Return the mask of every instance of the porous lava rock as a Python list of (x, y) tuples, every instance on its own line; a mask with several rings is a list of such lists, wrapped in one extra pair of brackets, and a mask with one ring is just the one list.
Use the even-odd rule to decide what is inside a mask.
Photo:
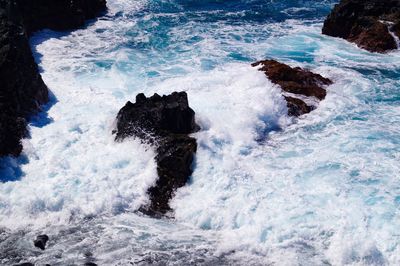
[[(264, 72), (267, 77), (275, 84), (280, 86), (284, 93), (288, 93), (291, 95), (284, 95), (287, 102), (288, 112), (289, 116), (300, 116), (310, 112), (315, 109), (314, 106), (308, 105), (300, 98), (303, 97), (312, 97), (322, 101), (326, 96), (326, 91), (324, 87), (332, 84), (332, 81), (308, 70), (297, 67), (293, 68), (288, 65), (279, 62), (275, 60), (263, 60), (252, 64), (253, 67), (258, 67), (258, 70)], [(295, 97), (296, 94), (299, 97)]]
[(341, 0), (334, 8), (325, 21), (323, 26), (322, 33), (330, 36), (343, 38), (358, 45), (359, 47), (369, 51), (382, 53), (399, 48), (397, 42), (393, 35), (400, 37), (400, 0)]
[(138, 94), (135, 103), (127, 102), (125, 106), (120, 110), (117, 116), (117, 124), (115, 132), (117, 142), (129, 137), (137, 137), (146, 142), (156, 147), (156, 154), (157, 172), (159, 177), (155, 185), (148, 189), (150, 204), (141, 208), (142, 212), (155, 217), (160, 217), (170, 211), (169, 201), (173, 196), (176, 189), (185, 185), (192, 173), (192, 165), (197, 147), (196, 139), (189, 136), (189, 134), (198, 131), (199, 127), (195, 122), (195, 113), (189, 106), (186, 92), (174, 92), (173, 94), (161, 96), (157, 94), (147, 98), (144, 94)]
[(26, 137), (27, 127), (26, 119), (40, 111), (40, 107), (48, 101), (48, 90), (40, 74), (31, 52), (28, 38), (34, 31), (46, 28), (61, 30), (72, 29), (84, 25), (85, 19), (93, 18), (101, 12), (106, 10), (105, 0), (0, 0), (0, 156), (10, 155), (17, 156), (22, 152), (21, 138)]
[(48, 99), (48, 90), (40, 75), (36, 64), (31, 53), (27, 36), (22, 26), (18, 20), (18, 16), (12, 17), (13, 12), (7, 13), (4, 7), (0, 5), (0, 156), (9, 155), (18, 156), (22, 150), (20, 139), (26, 135), (26, 123), (25, 119), (30, 115), (35, 113), (40, 110), (40, 105), (46, 103)]

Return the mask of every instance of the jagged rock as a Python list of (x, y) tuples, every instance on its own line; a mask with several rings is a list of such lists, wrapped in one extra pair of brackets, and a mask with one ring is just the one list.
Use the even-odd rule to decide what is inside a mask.
[(358, 45), (359, 47), (372, 52), (378, 52), (382, 53), (390, 50), (397, 49), (397, 45), (395, 39), (390, 33), (389, 29), (393, 31), (400, 38), (400, 0), (343, 0), (337, 4), (325, 21), (323, 26), (322, 33), (330, 36), (343, 38)]
[(18, 16), (10, 18), (10, 15), (1, 5), (0, 10), (0, 115), (0, 156), (9, 155), (18, 156), (22, 149), (20, 139), (26, 135), (26, 123), (24, 118), (40, 110), (40, 105), (48, 101), (48, 91), (39, 73), (31, 53), (27, 37), (20, 24), (12, 21), (17, 20)]
[(162, 96), (155, 94), (147, 99), (143, 93), (136, 95), (136, 103), (127, 102), (126, 104), (120, 111), (117, 118), (117, 139), (122, 139), (131, 136), (136, 136), (142, 139), (149, 139), (149, 135), (161, 136), (172, 133), (177, 134), (188, 134), (196, 131), (198, 127), (195, 123), (194, 119), (195, 115), (194, 111), (189, 107), (188, 103), (187, 94), (184, 92), (175, 92), (167, 96)]
[(34, 240), (34, 246), (41, 249), (41, 250), (45, 250), (46, 244), (49, 239), (50, 238), (46, 235), (41, 235), (37, 236), (36, 240)]
[(42, 79), (31, 52), (28, 39), (28, 35), (37, 30), (44, 28), (60, 29), (64, 30), (82, 26), (85, 19), (92, 18), (106, 8), (104, 0), (0, 0), (0, 156), (9, 155), (18, 156), (22, 150), (20, 139), (26, 135), (26, 118), (40, 111), (40, 106), (48, 101), (48, 90)]
[(312, 106), (307, 105), (303, 100), (297, 98), (286, 96), (284, 97), (287, 103), (288, 111), (288, 115), (291, 116), (296, 116), (296, 117), (309, 113), (313, 110), (314, 110), (314, 107)]
[(313, 96), (320, 100), (324, 99), (326, 95), (326, 90), (321, 86), (333, 84), (329, 79), (325, 78), (318, 74), (313, 73), (307, 70), (302, 69), (298, 67), (293, 68), (285, 64), (278, 62), (274, 60), (264, 60), (252, 64), (253, 67), (257, 66), (261, 66), (259, 70), (264, 72), (267, 76), (272, 82), (281, 86), (282, 90), (290, 93), (303, 95), (306, 96)]
[(128, 102), (119, 112), (117, 117), (116, 140), (123, 140), (124, 138), (134, 136), (155, 146), (157, 154), (156, 156), (157, 170), (159, 178), (154, 186), (149, 188), (148, 192), (150, 200), (150, 205), (142, 207), (141, 211), (152, 216), (160, 216), (171, 210), (168, 203), (176, 189), (183, 186), (187, 183), (189, 177), (192, 173), (192, 164), (195, 153), (197, 149), (197, 144), (196, 140), (188, 135), (199, 130), (199, 126), (195, 122), (195, 113), (189, 106), (186, 92), (175, 92), (167, 96), (159, 96), (157, 93), (147, 99), (144, 94), (138, 94), (135, 103)]
[[(268, 78), (274, 83), (280, 85), (283, 91), (295, 95), (299, 95), (309, 97), (314, 97), (319, 100), (323, 100), (326, 96), (326, 90), (322, 87), (332, 85), (332, 81), (310, 71), (302, 69), (298, 67), (293, 68), (285, 64), (272, 60), (264, 60), (252, 64), (253, 67), (259, 67), (259, 70), (265, 73)], [(284, 96), (287, 102), (288, 114), (292, 116), (299, 116), (311, 112), (315, 108), (306, 104), (303, 100), (290, 96)]]

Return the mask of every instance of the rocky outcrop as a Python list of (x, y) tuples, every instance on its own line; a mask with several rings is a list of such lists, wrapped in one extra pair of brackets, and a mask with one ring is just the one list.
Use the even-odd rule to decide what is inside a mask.
[(117, 118), (117, 124), (115, 132), (117, 141), (121, 141), (127, 137), (138, 137), (143, 141), (152, 145), (156, 148), (156, 156), (157, 170), (159, 178), (154, 185), (148, 191), (150, 202), (149, 206), (142, 207), (141, 211), (152, 216), (158, 217), (165, 214), (170, 211), (169, 202), (177, 188), (184, 186), (192, 173), (192, 165), (197, 146), (196, 140), (188, 135), (199, 130), (199, 126), (195, 122), (195, 113), (189, 106), (186, 92), (175, 92), (167, 96), (162, 96), (155, 94), (147, 99), (144, 94), (138, 94), (135, 103), (128, 102), (119, 112)]
[(257, 67), (261, 71), (274, 83), (280, 85), (283, 91), (285, 99), (287, 102), (288, 114), (292, 116), (299, 116), (310, 112), (315, 109), (315, 106), (309, 105), (300, 98), (312, 98), (311, 102), (316, 102), (312, 99), (322, 100), (326, 97), (326, 91), (324, 87), (332, 84), (332, 81), (319, 75), (297, 67), (293, 68), (285, 64), (272, 60), (264, 60), (252, 64), (253, 67)]
[(36, 112), (40, 109), (40, 105), (46, 103), (48, 99), (48, 91), (39, 73), (38, 68), (31, 53), (27, 36), (22, 26), (18, 13), (14, 12), (7, 12), (7, 9), (2, 5), (0, 9), (0, 156), (7, 155), (18, 155), (22, 150), (20, 139), (26, 135), (26, 123), (25, 118)]
[(331, 13), (324, 22), (322, 33), (330, 36), (343, 38), (358, 45), (359, 47), (372, 52), (378, 52), (383, 53), (398, 48), (396, 41), (392, 34), (394, 34), (400, 37), (400, 0), (343, 0), (337, 4)]
[(40, 110), (40, 106), (48, 101), (48, 90), (42, 79), (31, 52), (28, 39), (29, 34), (39, 29), (48, 28), (59, 30), (71, 29), (83, 25), (85, 19), (92, 18), (106, 8), (104, 0), (81, 0), (77, 1), (65, 0), (0, 0), (0, 156), (9, 155), (18, 156), (22, 150), (20, 139), (26, 136), (26, 119)]

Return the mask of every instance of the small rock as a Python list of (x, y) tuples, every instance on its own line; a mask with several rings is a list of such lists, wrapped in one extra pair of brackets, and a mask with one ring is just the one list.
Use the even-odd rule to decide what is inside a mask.
[(34, 246), (41, 249), (41, 250), (45, 250), (45, 248), (46, 244), (49, 239), (50, 238), (46, 235), (40, 235), (38, 236), (37, 237), (35, 241), (34, 239)]
[(315, 109), (313, 107), (308, 105), (303, 101), (297, 98), (296, 98), (285, 96), (285, 100), (287, 101), (288, 113), (289, 116), (296, 116), (296, 117), (300, 116), (304, 114), (310, 113), (310, 112)]

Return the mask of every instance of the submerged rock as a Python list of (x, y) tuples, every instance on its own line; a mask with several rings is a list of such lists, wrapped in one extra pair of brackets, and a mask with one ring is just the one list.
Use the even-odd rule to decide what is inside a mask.
[(175, 92), (167, 96), (162, 96), (155, 94), (148, 98), (143, 94), (138, 94), (135, 103), (128, 102), (119, 112), (117, 117), (116, 140), (122, 140), (127, 137), (135, 136), (146, 142), (155, 146), (157, 155), (155, 159), (157, 164), (157, 170), (159, 178), (154, 186), (149, 188), (148, 192), (150, 200), (150, 205), (142, 207), (141, 211), (152, 216), (160, 216), (165, 214), (170, 211), (169, 202), (177, 188), (184, 186), (187, 182), (189, 177), (192, 173), (192, 165), (197, 146), (196, 140), (188, 135), (199, 130), (199, 126), (195, 122), (195, 113), (189, 106), (186, 92)]
[(104, 0), (57, 0), (0, 0), (0, 156), (11, 155), (18, 156), (22, 150), (20, 139), (26, 136), (26, 118), (40, 111), (40, 106), (48, 101), (48, 90), (42, 79), (30, 49), (28, 37), (32, 32), (45, 28), (60, 30), (72, 29), (83, 25), (86, 18), (92, 18), (106, 9)]
[(400, 0), (343, 0), (337, 4), (331, 13), (324, 22), (322, 33), (330, 36), (343, 38), (358, 45), (359, 47), (372, 52), (378, 52), (382, 53), (388, 51), (398, 48), (396, 41), (390, 31), (391, 31), (400, 38)]
[(34, 246), (41, 249), (41, 250), (45, 250), (46, 244), (49, 239), (50, 238), (46, 235), (41, 235), (37, 236), (36, 240), (34, 240)]
[(264, 72), (267, 77), (274, 83), (280, 85), (284, 93), (285, 99), (287, 101), (288, 113), (291, 116), (299, 116), (310, 112), (315, 109), (314, 106), (308, 105), (300, 97), (311, 97), (322, 101), (326, 96), (326, 90), (322, 87), (332, 85), (332, 81), (310, 71), (297, 67), (293, 68), (285, 64), (272, 60), (264, 60), (252, 64), (253, 67), (259, 67), (260, 71)]

